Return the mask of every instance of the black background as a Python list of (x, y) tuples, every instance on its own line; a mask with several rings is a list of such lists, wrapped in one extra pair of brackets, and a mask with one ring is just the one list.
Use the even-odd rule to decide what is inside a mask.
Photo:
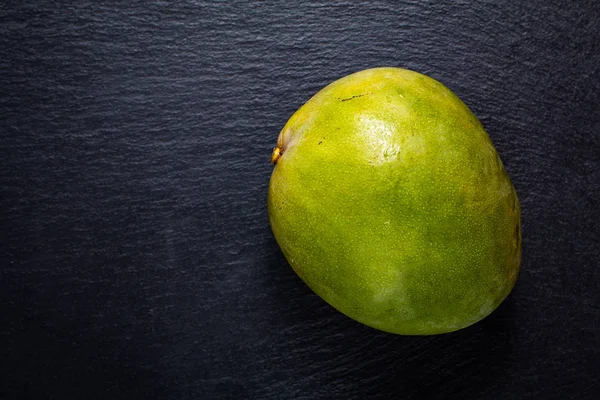
[[(596, 1), (491, 1), (475, 2), (391, 1), (237, 2), (130, 1), (4, 2), (0, 7), (0, 169), (1, 175), (0, 398), (338, 399), (447, 398), (456, 395), (471, 399), (593, 399), (600, 393), (599, 231), (600, 165), (600, 3)], [(379, 332), (346, 318), (313, 294), (288, 266), (271, 234), (266, 211), (266, 194), (272, 166), (268, 162), (279, 131), (292, 113), (321, 87), (349, 73), (374, 66), (400, 66), (428, 74), (451, 88), (479, 116), (499, 151), (522, 201), (524, 231), (522, 272), (514, 291), (495, 313), (476, 325), (455, 333), (431, 337), (403, 337)]]

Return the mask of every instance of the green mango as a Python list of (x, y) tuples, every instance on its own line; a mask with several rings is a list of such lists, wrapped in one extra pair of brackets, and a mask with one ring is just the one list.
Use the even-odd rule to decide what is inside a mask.
[(521, 257), (521, 211), (517, 194), (492, 142), (479, 121), (463, 102), (444, 85), (420, 73), (400, 68), (374, 68), (349, 75), (326, 86), (294, 113), (281, 131), (271, 160), (274, 164), (268, 192), (268, 212), (273, 233), (287, 261), (303, 281), (318, 295), (339, 311), (364, 324), (380, 330), (403, 335), (431, 335), (462, 329), (486, 317), (508, 296), (517, 279)]

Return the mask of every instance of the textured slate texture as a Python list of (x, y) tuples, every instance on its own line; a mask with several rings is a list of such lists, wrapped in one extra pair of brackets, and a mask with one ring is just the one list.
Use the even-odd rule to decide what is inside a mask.
[[(4, 2), (0, 7), (0, 236), (0, 398), (75, 399), (161, 398), (174, 399), (442, 399), (456, 395), (471, 399), (593, 399), (599, 394), (600, 322), (599, 292), (600, 104), (600, 2), (527, 1), (439, 2), (415, 1), (278, 2), (54, 1)], [(434, 337), (403, 337), (377, 332), (342, 316), (313, 294), (288, 266), (270, 232), (266, 210), (266, 192), (271, 169), (268, 160), (279, 131), (294, 110), (325, 84), (353, 71), (382, 65), (407, 67), (431, 75), (455, 91), (482, 120), (511, 175), (523, 205), (524, 245), (522, 272), (516, 288), (504, 304), (486, 320), (460, 332)]]

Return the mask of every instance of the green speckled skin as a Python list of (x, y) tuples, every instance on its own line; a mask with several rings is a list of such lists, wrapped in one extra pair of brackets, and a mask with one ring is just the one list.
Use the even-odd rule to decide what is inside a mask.
[(471, 325), (491, 313), (511, 291), (518, 275), (521, 253), (520, 205), (514, 188), (490, 139), (480, 123), (464, 103), (442, 84), (422, 74), (398, 68), (375, 68), (347, 76), (322, 89), (292, 116), (281, 132), (279, 140), (282, 154), (275, 165), (269, 186), (268, 203), (270, 221), (275, 237), (290, 265), (312, 290), (334, 307), (348, 316), (374, 328), (399, 334), (422, 335), (450, 332)]

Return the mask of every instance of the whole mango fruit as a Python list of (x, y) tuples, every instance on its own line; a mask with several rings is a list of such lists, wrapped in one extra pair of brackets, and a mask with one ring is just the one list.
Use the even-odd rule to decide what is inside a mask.
[(453, 331), (469, 326), (490, 314), (509, 294), (517, 279), (521, 258), (521, 208), (516, 192), (492, 142), (479, 121), (463, 102), (444, 85), (420, 73), (400, 68), (374, 68), (349, 75), (326, 86), (295, 112), (280, 132), (271, 160), (275, 164), (268, 191), (268, 213), (274, 236), (291, 267), (312, 290), (336, 309), (359, 322), (384, 331), (407, 335), (429, 335)]

